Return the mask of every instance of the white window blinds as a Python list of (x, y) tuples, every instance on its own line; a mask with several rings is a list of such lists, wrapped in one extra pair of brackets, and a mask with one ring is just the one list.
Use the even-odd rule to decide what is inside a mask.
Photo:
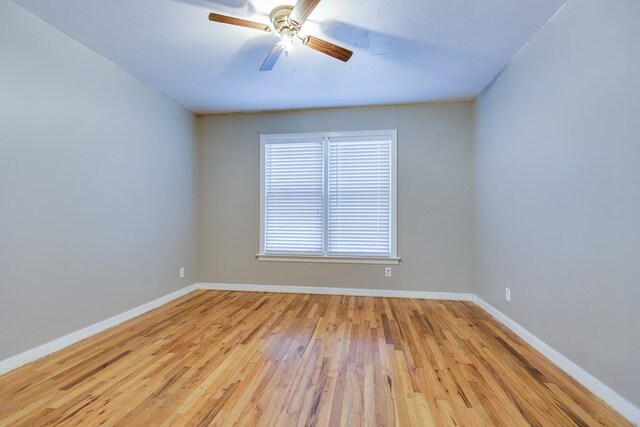
[(293, 141), (265, 144), (264, 149), (264, 240), (266, 253), (285, 254), (323, 255), (323, 216), (324, 197), (323, 182), (324, 176), (323, 163), (324, 155), (323, 140)]
[(262, 135), (262, 178), (261, 255), (293, 255), (347, 258), (396, 258), (395, 167), (396, 130), (310, 134)]
[(391, 139), (355, 138), (329, 138), (328, 175), (328, 254), (340, 256), (391, 256)]

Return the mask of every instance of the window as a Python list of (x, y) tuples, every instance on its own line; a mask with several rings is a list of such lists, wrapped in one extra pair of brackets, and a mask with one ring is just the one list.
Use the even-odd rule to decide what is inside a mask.
[(397, 263), (396, 244), (396, 130), (306, 134), (261, 135), (261, 245), (258, 260), (268, 260), (385, 263)]

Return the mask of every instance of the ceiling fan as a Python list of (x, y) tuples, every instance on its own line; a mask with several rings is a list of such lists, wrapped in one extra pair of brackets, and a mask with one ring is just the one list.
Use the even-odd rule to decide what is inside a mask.
[(273, 32), (280, 36), (281, 40), (275, 44), (262, 65), (259, 71), (271, 71), (282, 53), (288, 54), (292, 51), (295, 38), (301, 40), (302, 44), (315, 50), (345, 62), (349, 61), (353, 53), (352, 51), (313, 36), (301, 37), (298, 33), (308, 17), (321, 0), (298, 0), (295, 6), (283, 5), (275, 7), (270, 14), (270, 25), (214, 13), (209, 13), (209, 20), (216, 22), (245, 27), (267, 32)]

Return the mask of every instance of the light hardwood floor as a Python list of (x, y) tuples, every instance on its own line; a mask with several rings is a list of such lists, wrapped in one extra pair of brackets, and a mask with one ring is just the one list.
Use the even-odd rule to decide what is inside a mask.
[(487, 425), (516, 426), (536, 425), (559, 426), (629, 425), (625, 420), (472, 303), (383, 298), (206, 291), (197, 291), (169, 304), (1, 377), (0, 382), (0, 425), (155, 425), (295, 426), (299, 425), (346, 426), (482, 426)]

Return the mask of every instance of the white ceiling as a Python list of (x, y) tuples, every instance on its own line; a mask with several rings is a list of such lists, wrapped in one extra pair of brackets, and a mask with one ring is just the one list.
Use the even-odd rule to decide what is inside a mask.
[(273, 7), (287, 2), (282, 0), (58, 0), (13, 0), (25, 8), (191, 110), (199, 113), (409, 103), (473, 98), (486, 87), (517, 52), (563, 4), (562, 0), (322, 0), (300, 33), (315, 35), (354, 50), (352, 61), (344, 63), (297, 44), (289, 58), (282, 57), (271, 72), (257, 71), (272, 46), (277, 40), (274, 35), (250, 29), (209, 22), (207, 14), (211, 11), (268, 23), (268, 14)]

